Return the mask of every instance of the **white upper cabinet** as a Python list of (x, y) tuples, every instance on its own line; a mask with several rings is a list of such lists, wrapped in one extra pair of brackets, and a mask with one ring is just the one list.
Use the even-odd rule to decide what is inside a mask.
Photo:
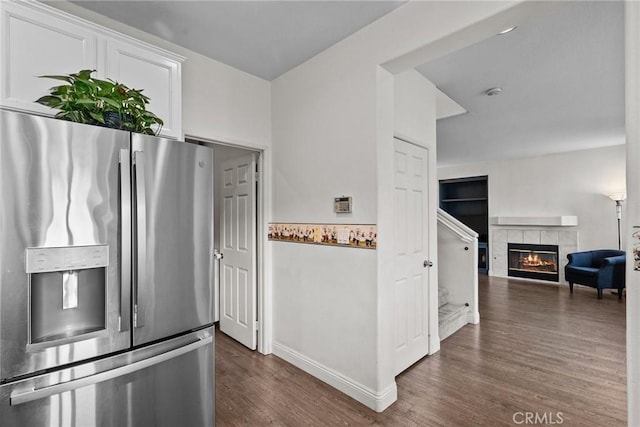
[(181, 71), (180, 62), (168, 58), (166, 54), (160, 54), (149, 49), (135, 45), (125, 41), (111, 39), (106, 42), (107, 55), (106, 60), (107, 67), (106, 76), (124, 84), (131, 88), (143, 88), (143, 94), (151, 99), (147, 108), (165, 122), (160, 134), (181, 138)]
[(9, 108), (49, 115), (54, 115), (56, 111), (33, 102), (40, 97), (49, 93), (49, 88), (62, 83), (49, 79), (40, 79), (39, 75), (69, 74), (84, 69), (96, 70), (94, 76), (114, 80), (136, 89), (143, 89), (143, 93), (151, 99), (148, 108), (165, 122), (160, 135), (182, 139), (182, 119), (181, 64), (185, 58), (180, 56), (97, 25), (38, 2), (9, 1), (0, 0), (0, 33), (1, 37), (0, 86), (0, 104)]
[(0, 27), (2, 60), (0, 73), (1, 83), (0, 93), (2, 105), (21, 110), (52, 114), (52, 109), (33, 102), (49, 92), (49, 88), (62, 83), (54, 80), (37, 78), (41, 75), (68, 74), (84, 69), (95, 69), (97, 64), (97, 38), (95, 34), (82, 27), (53, 15), (47, 14), (37, 10), (19, 6), (9, 2), (0, 1), (2, 11)]

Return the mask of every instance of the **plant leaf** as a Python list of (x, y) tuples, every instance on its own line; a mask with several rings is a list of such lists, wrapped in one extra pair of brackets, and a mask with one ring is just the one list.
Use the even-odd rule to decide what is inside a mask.
[(89, 114), (93, 119), (102, 124), (106, 124), (105, 123), (104, 115), (102, 113), (90, 112)]
[(47, 95), (36, 100), (35, 102), (52, 108), (58, 108), (58, 106), (62, 104), (62, 102), (60, 98), (55, 96)]
[(112, 99), (105, 97), (98, 97), (96, 98), (102, 101), (103, 101), (117, 110), (118, 110), (121, 108), (121, 104)]
[(68, 76), (60, 75), (42, 75), (37, 77), (42, 78), (46, 78), (60, 80), (65, 81), (69, 83), (72, 83), (72, 78)]
[(68, 93), (71, 87), (72, 86), (66, 85), (59, 85), (61, 86), (56, 86), (51, 88), (50, 91), (51, 95), (63, 95)]
[(78, 104), (85, 105), (94, 105), (96, 104), (96, 100), (90, 99), (79, 99), (76, 101)]
[(74, 75), (81, 79), (87, 80), (91, 78), (91, 74), (96, 71), (95, 70), (91, 70), (85, 69), (86, 70), (82, 70)]

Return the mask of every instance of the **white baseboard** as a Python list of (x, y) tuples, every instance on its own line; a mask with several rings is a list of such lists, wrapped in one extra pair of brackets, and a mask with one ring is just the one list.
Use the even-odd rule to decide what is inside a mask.
[(474, 324), (478, 324), (480, 321), (480, 317), (479, 312), (475, 311), (477, 312), (469, 312), (467, 315), (467, 319), (468, 323)]
[(397, 387), (395, 382), (384, 390), (377, 392), (343, 375), (338, 372), (319, 363), (278, 342), (273, 342), (273, 354), (277, 356), (337, 389), (368, 407), (377, 412), (381, 412), (397, 400)]

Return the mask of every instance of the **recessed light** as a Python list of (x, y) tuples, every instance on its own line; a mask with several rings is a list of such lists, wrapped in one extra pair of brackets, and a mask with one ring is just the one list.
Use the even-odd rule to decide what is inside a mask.
[(516, 26), (512, 26), (514, 27), (507, 28), (503, 30), (496, 34), (500, 35), (503, 35), (508, 33), (516, 29), (518, 27)]
[(502, 88), (498, 87), (494, 87), (485, 91), (485, 94), (489, 96), (494, 96), (500, 94), (502, 90)]

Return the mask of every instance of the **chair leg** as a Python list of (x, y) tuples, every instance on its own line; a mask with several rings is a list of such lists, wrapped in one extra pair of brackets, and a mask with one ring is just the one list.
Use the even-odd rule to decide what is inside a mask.
[(603, 290), (599, 288), (597, 290), (597, 296), (598, 294), (597, 298), (599, 299), (603, 299)]
[(624, 288), (619, 288), (618, 291), (618, 299), (620, 300), (622, 299), (623, 289)]
[(569, 282), (570, 293), (573, 293), (573, 283), (571, 282)]

